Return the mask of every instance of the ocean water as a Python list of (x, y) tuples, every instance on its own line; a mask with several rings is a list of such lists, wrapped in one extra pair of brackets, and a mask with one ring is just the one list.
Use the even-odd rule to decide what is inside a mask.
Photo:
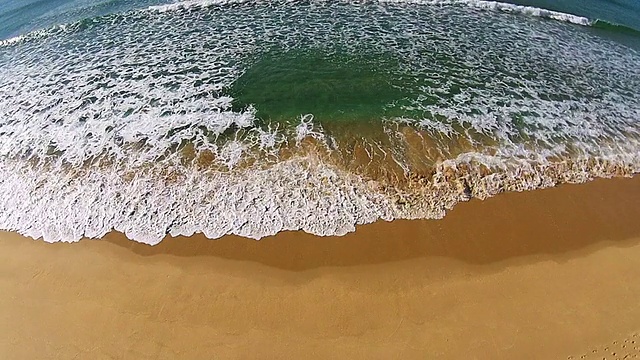
[(167, 235), (190, 235), (200, 231), (213, 240), (229, 233), (257, 239), (285, 230), (300, 230), (319, 235), (344, 235), (362, 224), (384, 219), (440, 218), (457, 203), (509, 191), (535, 190), (565, 183), (582, 183), (599, 177), (630, 176), (640, 171), (640, 2), (635, 0), (523, 1), (508, 3), (475, 0), (281, 1), (239, 0), (198, 0), (169, 2), (158, 0), (25, 0), (0, 3), (0, 227), (50, 242), (97, 238), (114, 229), (137, 241), (155, 245)]

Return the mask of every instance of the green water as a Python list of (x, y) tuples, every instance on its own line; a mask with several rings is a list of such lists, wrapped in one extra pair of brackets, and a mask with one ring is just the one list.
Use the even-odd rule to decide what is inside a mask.
[(369, 121), (402, 114), (397, 104), (412, 96), (410, 87), (403, 83), (398, 61), (387, 55), (363, 55), (324, 51), (316, 49), (306, 49), (291, 51), (271, 51), (261, 56), (234, 84), (230, 91), (235, 100), (234, 105), (236, 111), (252, 105), (256, 108), (258, 117), (263, 120), (282, 121), (294, 121), (302, 115), (312, 114), (318, 122), (334, 122)]

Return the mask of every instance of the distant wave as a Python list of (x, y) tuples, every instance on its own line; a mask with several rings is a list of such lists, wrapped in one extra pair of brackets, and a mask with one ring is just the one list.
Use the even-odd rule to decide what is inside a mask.
[(66, 31), (67, 25), (57, 25), (52, 27), (38, 30), (28, 33), (17, 36), (0, 41), (0, 46), (8, 46), (20, 43), (27, 40), (47, 37), (51, 35)]
[(50, 27), (37, 30), (0, 41), (0, 47), (4, 46), (8, 46), (21, 43), (26, 41), (45, 38), (56, 35), (66, 33), (74, 32), (83, 30), (89, 27), (94, 23), (98, 23), (102, 20), (110, 17), (117, 16), (117, 14), (108, 15), (84, 19), (74, 22), (66, 24), (61, 24)]
[(147, 9), (162, 12), (172, 11), (189, 8), (198, 7), (205, 7), (219, 5), (224, 5), (234, 3), (234, 4), (241, 3), (249, 2), (249, 0), (185, 0), (163, 5), (159, 5), (151, 6)]
[(407, 1), (433, 3), (461, 3), (472, 7), (491, 10), (516, 13), (549, 19), (566, 22), (583, 26), (587, 26), (597, 28), (613, 31), (634, 34), (640, 34), (640, 30), (635, 29), (621, 24), (614, 23), (599, 19), (594, 20), (584, 17), (566, 13), (539, 8), (492, 1), (476, 0), (443, 0), (439, 1), (421, 0), (380, 0), (383, 1)]
[[(464, 5), (475, 8), (513, 13), (566, 22), (578, 25), (599, 28), (612, 31), (636, 34), (640, 34), (640, 30), (623, 25), (614, 23), (599, 19), (593, 20), (586, 17), (536, 7), (519, 5), (501, 2), (481, 0), (378, 0), (375, 2), (384, 3), (405, 3), (427, 5)], [(200, 7), (218, 6), (232, 4), (237, 4), (250, 2), (253, 0), (187, 0), (163, 5), (151, 6), (147, 9), (154, 11), (163, 12)], [(254, 1), (255, 2), (269, 2), (267, 1)]]
[[(616, 32), (640, 35), (640, 30), (599, 19), (594, 20), (581, 16), (540, 8), (493, 1), (479, 0), (377, 0), (378, 3), (414, 4), (440, 6), (451, 5), (460, 5), (485, 10), (519, 14), (570, 23), (582, 26), (592, 27)], [(84, 19), (74, 23), (57, 25), (52, 27), (38, 30), (0, 41), (0, 46), (7, 46), (33, 39), (42, 38), (61, 33), (81, 30), (93, 22), (98, 22), (103, 18), (110, 17), (108, 15), (90, 19)], [(239, 4), (251, 2), (258, 3), (272, 3), (268, 0), (186, 0), (163, 5), (152, 6), (139, 11), (165, 12), (176, 11), (183, 9), (202, 8), (213, 6), (222, 6), (232, 4)]]
[(640, 35), (640, 30), (629, 27), (624, 25), (613, 23), (598, 19), (592, 22), (591, 25), (592, 27), (606, 30), (615, 32), (624, 33), (635, 35)]
[(508, 3), (479, 0), (380, 0), (380, 2), (391, 3), (410, 3), (430, 5), (465, 5), (470, 7), (488, 10), (494, 10), (520, 14), (562, 21), (584, 26), (590, 26), (592, 22), (588, 18), (575, 15), (534, 7), (517, 5)]
[[(379, 0), (376, 2), (385, 3), (403, 3), (427, 5), (461, 5), (488, 10), (495, 10), (516, 13), (567, 22), (584, 26), (589, 26), (593, 23), (590, 19), (575, 15), (534, 7), (517, 5), (508, 3), (480, 0)], [(250, 0), (187, 0), (168, 4), (148, 7), (151, 10), (163, 12), (198, 7), (204, 7), (248, 2)]]

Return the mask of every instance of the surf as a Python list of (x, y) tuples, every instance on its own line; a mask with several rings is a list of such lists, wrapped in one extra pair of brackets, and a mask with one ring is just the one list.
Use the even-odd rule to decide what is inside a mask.
[(35, 37), (0, 49), (0, 227), (52, 242), (100, 237), (113, 228), (138, 241), (156, 245), (165, 235), (189, 235), (199, 231), (214, 239), (229, 233), (257, 239), (285, 230), (300, 230), (319, 235), (342, 235), (363, 224), (378, 220), (439, 218), (458, 203), (473, 198), (483, 199), (503, 192), (541, 189), (563, 183), (585, 182), (597, 177), (628, 176), (639, 172), (640, 114), (636, 96), (640, 88), (640, 57), (626, 47), (560, 21), (542, 21), (533, 16), (514, 17), (501, 10), (487, 10), (469, 6), (371, 2), (353, 3), (289, 2), (285, 3), (257, 2), (204, 6), (201, 1), (177, 4), (165, 11), (146, 9), (92, 19), (76, 31), (61, 31), (53, 36)]
[[(592, 27), (604, 30), (639, 35), (640, 30), (627, 26), (599, 19), (591, 19), (576, 15), (529, 6), (525, 6), (502, 2), (479, 0), (375, 0), (370, 2), (384, 4), (401, 4), (431, 6), (462, 6), (489, 11), (498, 11), (559, 21), (587, 27)], [(117, 13), (82, 19), (72, 23), (56, 25), (51, 27), (37, 30), (6, 39), (0, 40), (0, 46), (7, 46), (32, 39), (43, 38), (70, 31), (80, 31), (93, 23), (104, 21), (115, 21), (118, 16), (125, 16), (129, 13), (136, 12), (153, 12), (160, 13), (218, 6), (227, 6), (245, 4), (268, 4), (276, 7), (282, 2), (269, 0), (262, 1), (250, 0), (188, 0), (159, 5), (152, 5), (143, 9), (131, 10), (124, 13)]]

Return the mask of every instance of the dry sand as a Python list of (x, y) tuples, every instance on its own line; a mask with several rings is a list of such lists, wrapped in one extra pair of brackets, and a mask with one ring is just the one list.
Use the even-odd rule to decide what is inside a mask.
[(640, 318), (640, 177), (629, 179), (598, 180), (584, 185), (568, 185), (534, 192), (505, 194), (488, 200), (461, 204), (443, 220), (383, 222), (360, 227), (356, 233), (340, 238), (321, 238), (295, 232), (285, 233), (258, 242), (231, 236), (211, 242), (200, 237), (168, 239), (156, 247), (133, 243), (114, 233), (99, 241), (84, 240), (76, 244), (50, 244), (0, 232), (0, 359), (359, 359), (620, 359), (638, 356)]

